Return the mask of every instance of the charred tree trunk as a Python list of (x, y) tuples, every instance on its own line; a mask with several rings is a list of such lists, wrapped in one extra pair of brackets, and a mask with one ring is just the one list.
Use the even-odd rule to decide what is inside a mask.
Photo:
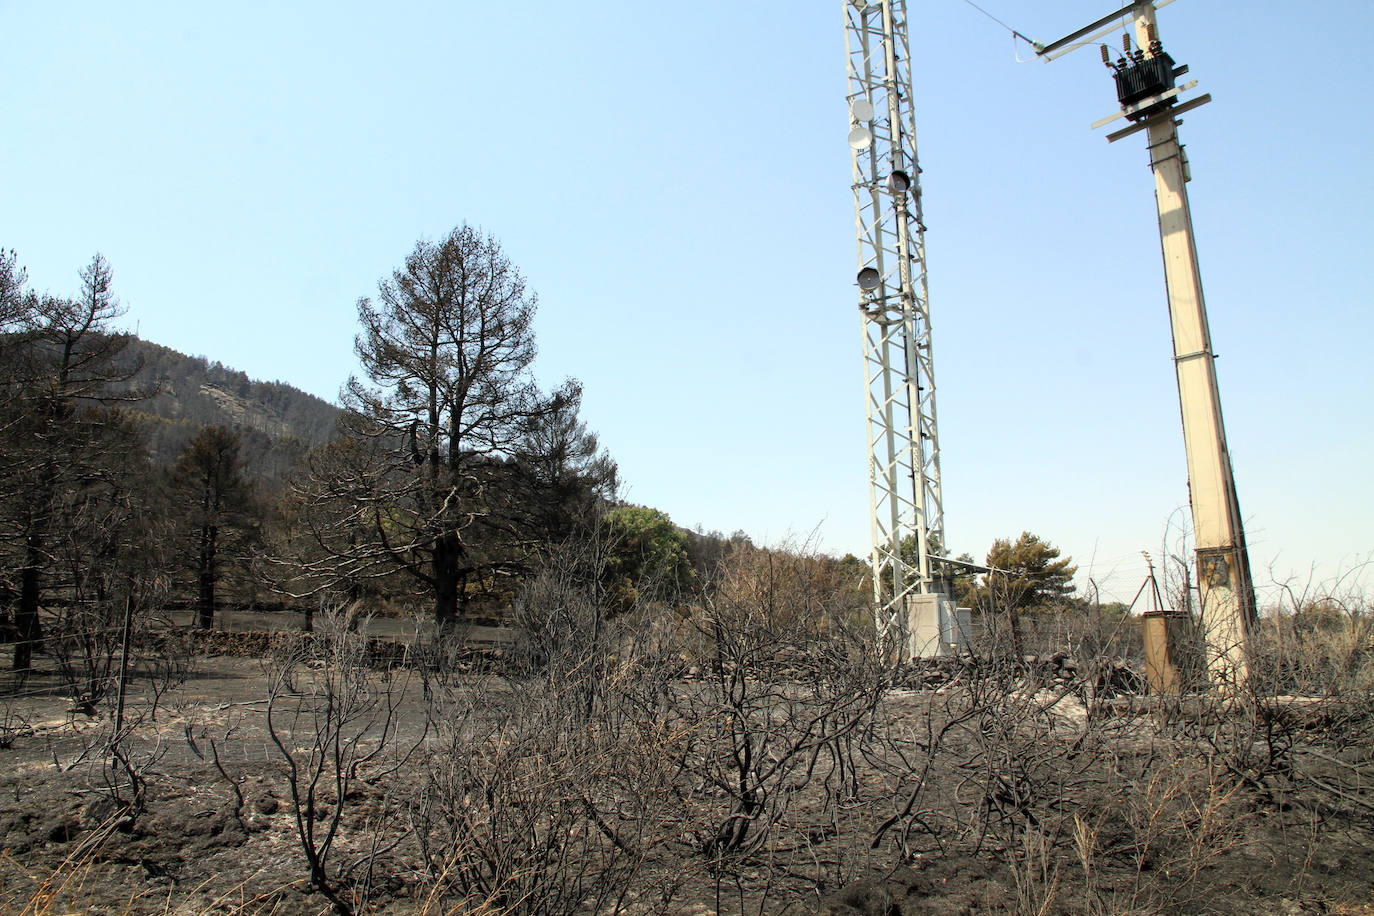
[(21, 573), (20, 594), (15, 616), (15, 623), (18, 639), (15, 645), (12, 668), (16, 671), (28, 671), (31, 667), (33, 653), (42, 640), (42, 630), (38, 612), (41, 590), (41, 574), (44, 563), (41, 538), (37, 532), (30, 532), (26, 542), (26, 564)]
[(435, 592), (435, 620), (441, 632), (449, 632), (457, 622), (463, 589), (463, 559), (465, 552), (461, 540), (456, 533), (448, 533), (436, 539), (432, 562), (432, 570)]
[(14, 671), (28, 671), (32, 665), (32, 654), (40, 648), (43, 637), (39, 614), (43, 572), (49, 564), (46, 546), (48, 528), (53, 512), (53, 502), (56, 485), (56, 470), (49, 465), (40, 476), (36, 500), (27, 521), (25, 540), (24, 565), (21, 572), (20, 596), (15, 615), (15, 625), (18, 637), (15, 647), (12, 666)]
[(212, 524), (201, 529), (198, 569), (198, 624), (201, 629), (210, 629), (213, 624), (215, 601), (215, 588), (217, 576), (217, 527)]

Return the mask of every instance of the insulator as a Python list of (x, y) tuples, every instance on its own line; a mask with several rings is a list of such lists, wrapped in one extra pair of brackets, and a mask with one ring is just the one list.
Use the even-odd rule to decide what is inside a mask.
[(1123, 34), (1122, 38), (1123, 40), (1123, 50), (1128, 57), (1132, 51), (1130, 35), (1128, 32)]
[(1112, 65), (1110, 58), (1110, 52), (1107, 45), (1103, 44), (1100, 47), (1102, 61), (1104, 65), (1111, 67)]
[(1156, 24), (1151, 22), (1146, 24), (1146, 32), (1147, 42), (1152, 45), (1158, 41)]

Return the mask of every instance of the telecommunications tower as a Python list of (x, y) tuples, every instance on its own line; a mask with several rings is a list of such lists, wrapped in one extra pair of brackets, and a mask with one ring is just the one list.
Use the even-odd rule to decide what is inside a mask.
[(863, 333), (863, 359), (866, 387), (875, 621), (881, 639), (896, 656), (907, 658), (940, 654), (952, 643), (954, 615), (938, 556), (945, 548), (931, 335), (927, 290), (920, 177), (917, 155), (905, 0), (845, 0), (849, 121), (858, 254), (857, 282)]

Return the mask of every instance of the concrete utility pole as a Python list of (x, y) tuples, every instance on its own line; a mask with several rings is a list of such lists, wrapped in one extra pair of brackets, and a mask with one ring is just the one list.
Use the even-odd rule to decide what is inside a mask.
[(920, 172), (917, 157), (905, 0), (845, 0), (850, 149), (858, 251), (858, 287), (866, 387), (875, 618), (880, 639), (900, 659), (943, 654), (956, 643), (956, 619), (939, 556), (945, 548), (930, 317), (927, 294)]
[[(1179, 104), (1179, 94), (1197, 85), (1195, 80), (1178, 87), (1175, 80), (1189, 69), (1176, 66), (1160, 43), (1154, 2), (1141, 0), (1065, 38), (1036, 49), (1038, 54), (1050, 60), (1111, 30), (1128, 16), (1135, 34), (1136, 50), (1130, 48), (1130, 35), (1123, 36), (1123, 52), (1115, 62), (1105, 44), (1102, 48), (1103, 62), (1113, 70), (1121, 111), (1092, 125), (1098, 127), (1124, 116), (1135, 124), (1107, 135), (1109, 143), (1141, 131), (1146, 132), (1155, 189), (1185, 445), (1198, 571), (1198, 584), (1207, 669), (1216, 686), (1237, 686), (1245, 677), (1248, 633), (1255, 613), (1255, 600), (1239, 505), (1227, 445), (1186, 186), (1191, 177), (1185, 152), (1179, 140), (1177, 115), (1211, 101), (1207, 94)], [(1165, 630), (1146, 628), (1147, 635)]]

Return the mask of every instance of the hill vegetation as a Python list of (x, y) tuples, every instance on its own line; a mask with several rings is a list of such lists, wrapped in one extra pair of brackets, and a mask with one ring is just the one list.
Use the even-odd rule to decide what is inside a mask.
[(152, 342), (130, 337), (115, 362), (119, 373), (130, 375), (127, 391), (145, 390), (148, 394), (129, 404), (127, 411), (135, 417), (146, 420), (144, 434), (153, 463), (170, 466), (203, 427), (218, 426), (237, 431), (241, 440), (241, 459), (248, 475), (270, 486), (279, 486), (291, 469), (298, 466), (310, 448), (323, 445), (334, 437), (340, 408), (281, 381), (262, 382), (204, 356), (189, 356)]

